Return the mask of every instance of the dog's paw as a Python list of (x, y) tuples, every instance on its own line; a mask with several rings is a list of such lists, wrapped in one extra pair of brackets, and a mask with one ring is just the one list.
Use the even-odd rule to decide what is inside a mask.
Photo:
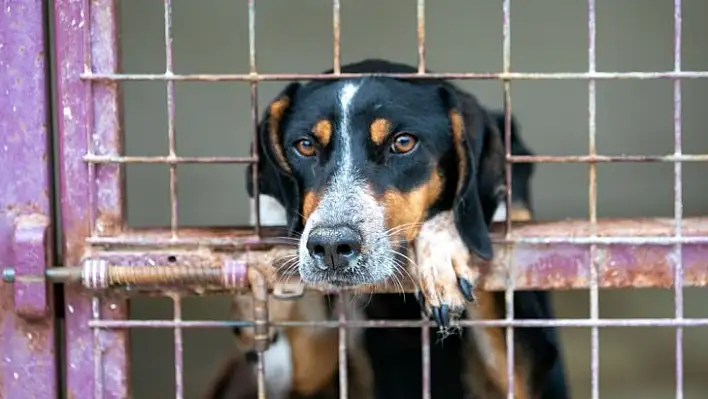
[(412, 274), (417, 281), (419, 290), (417, 295), (422, 311), (433, 318), (441, 329), (445, 330), (453, 324), (466, 308), (468, 303), (474, 301), (476, 287), (480, 274), (479, 270), (470, 264), (472, 256), (459, 235), (455, 227), (452, 212), (444, 212), (425, 222), (422, 226), (414, 245), (417, 267), (413, 266)]

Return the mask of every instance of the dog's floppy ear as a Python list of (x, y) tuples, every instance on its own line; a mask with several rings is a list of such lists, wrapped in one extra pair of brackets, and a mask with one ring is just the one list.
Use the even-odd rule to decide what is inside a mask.
[(484, 260), (490, 260), (493, 256), (493, 251), (489, 228), (494, 213), (499, 202), (498, 186), (503, 176), (503, 167), (504, 155), (500, 137), (496, 134), (489, 134), (490, 130), (495, 128), (487, 114), (471, 96), (464, 97), (443, 85), (439, 90), (443, 104), (448, 112), (455, 154), (458, 166), (458, 180), (453, 207), (456, 226), (466, 245)]
[[(297, 81), (285, 87), (275, 99), (268, 106), (258, 127), (259, 140), (258, 151), (259, 160), (258, 167), (258, 181), (260, 193), (274, 197), (287, 211), (288, 228), (291, 232), (298, 229), (301, 222), (299, 217), (300, 207), (300, 195), (297, 181), (292, 174), (291, 168), (287, 161), (283, 144), (283, 136), (284, 126), (287, 122), (295, 95), (301, 86)], [(254, 196), (254, 189), (252, 179), (252, 164), (247, 169), (247, 189), (250, 197)]]

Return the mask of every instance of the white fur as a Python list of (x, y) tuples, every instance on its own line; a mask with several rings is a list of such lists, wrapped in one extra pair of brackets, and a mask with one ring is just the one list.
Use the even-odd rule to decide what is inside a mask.
[(281, 333), (278, 340), (269, 346), (264, 353), (265, 375), (265, 383), (268, 398), (275, 399), (287, 399), (292, 389), (293, 375), (293, 368), (291, 347), (286, 334)]
[[(285, 208), (274, 198), (264, 194), (259, 194), (260, 206), (260, 221), (262, 226), (283, 226), (287, 224), (287, 218)], [(249, 222), (252, 226), (256, 224), (256, 212), (255, 199), (250, 199), (250, 217)]]

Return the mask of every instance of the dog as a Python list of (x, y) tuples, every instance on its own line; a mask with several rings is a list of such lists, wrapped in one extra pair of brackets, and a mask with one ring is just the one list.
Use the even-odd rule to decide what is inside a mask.
[[(487, 111), (472, 95), (444, 80), (395, 79), (374, 76), (356, 79), (340, 79), (289, 84), (269, 105), (259, 127), (259, 187), (262, 194), (275, 198), (284, 208), (289, 232), (299, 236), (299, 271), (302, 281), (340, 287), (366, 286), (383, 282), (399, 273), (421, 232), (428, 238), (442, 233), (449, 234), (445, 253), (425, 253), (424, 248), (415, 248), (419, 264), (411, 268), (420, 288), (419, 302), (425, 315), (431, 315), (439, 326), (447, 328), (456, 317), (495, 319), (504, 316), (504, 293), (479, 292), (480, 269), (469, 264), (490, 261), (493, 255), (489, 227), (504, 195), (504, 145), (499, 113)], [(474, 345), (478, 364), (473, 370), (463, 364), (461, 337), (449, 339), (431, 348), (431, 359), (444, 359), (432, 371), (433, 397), (463, 397), (465, 390), (484, 398), (501, 397), (506, 391), (506, 348), (502, 328), (479, 328), (468, 341)], [(554, 329), (516, 329), (515, 339), (524, 357), (517, 362), (516, 398), (562, 398), (568, 396)], [(372, 358), (376, 397), (417, 397), (420, 393), (420, 368), (411, 356), (419, 357), (412, 341), (392, 339), (401, 329), (372, 329), (365, 332), (367, 351)], [(514, 304), (516, 318), (546, 318), (552, 315), (546, 292), (516, 292)], [(378, 316), (416, 318), (409, 300), (377, 294), (365, 311), (370, 319)], [(344, 73), (415, 73), (413, 66), (372, 59), (341, 67)], [(383, 396), (394, 381), (404, 380), (411, 391), (407, 394)], [(464, 387), (459, 378), (464, 368), (474, 376), (473, 388)], [(514, 204), (531, 203), (514, 189)], [(549, 377), (559, 392), (549, 394)], [(556, 368), (560, 367), (560, 380), (556, 381)], [(530, 217), (530, 206), (521, 208)], [(249, 195), (255, 193), (249, 179)], [(523, 172), (514, 172), (523, 180)], [(428, 235), (425, 225), (432, 226)]]
[[(340, 397), (338, 353), (339, 336), (337, 328), (293, 326), (282, 327), (272, 326), (268, 330), (269, 346), (263, 353), (266, 396), (272, 399), (335, 399)], [(258, 356), (254, 344), (254, 331), (252, 327), (233, 329), (237, 349), (228, 358), (210, 385), (203, 399), (254, 399), (258, 398), (257, 381)], [(315, 291), (306, 291), (301, 298), (286, 300), (276, 299), (270, 296), (268, 305), (271, 322), (296, 321), (323, 321), (336, 319), (336, 315), (332, 312), (331, 297)], [(348, 397), (360, 399), (373, 399), (371, 368), (362, 346), (360, 329), (347, 329), (347, 357)], [(253, 318), (253, 296), (244, 294), (233, 297), (231, 314), (235, 320), (248, 320)], [(347, 308), (348, 318), (359, 319), (356, 306)]]

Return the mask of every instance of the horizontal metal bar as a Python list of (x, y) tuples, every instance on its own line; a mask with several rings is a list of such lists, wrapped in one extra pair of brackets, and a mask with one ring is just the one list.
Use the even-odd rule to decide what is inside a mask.
[[(611, 163), (615, 162), (630, 163), (657, 162), (708, 162), (708, 154), (698, 154), (694, 155), (658, 155), (654, 156), (636, 155), (620, 155), (616, 156), (602, 155), (582, 155), (560, 156), (547, 155), (541, 156), (510, 156), (506, 159), (513, 163)], [(172, 156), (127, 156), (105, 155), (85, 155), (83, 159), (87, 162), (97, 164), (240, 164), (257, 162), (257, 158), (253, 157), (194, 157)]]
[[(492, 237), (494, 242), (500, 245), (527, 244), (566, 244), (589, 245), (593, 244), (606, 245), (671, 245), (679, 243), (688, 244), (708, 244), (708, 217), (683, 219), (683, 233), (681, 238), (675, 238), (674, 220), (669, 218), (633, 219), (602, 219), (598, 220), (596, 237), (592, 237), (592, 224), (586, 220), (567, 220), (552, 222), (515, 223), (512, 233), (505, 240), (503, 223), (494, 223)], [(215, 246), (246, 247), (273, 244), (285, 244), (290, 241), (281, 239), (287, 234), (284, 228), (262, 228), (262, 239), (255, 235), (252, 227), (237, 229), (186, 228), (177, 230), (177, 236), (173, 237), (170, 229), (154, 229), (128, 230), (118, 235), (110, 237), (88, 237), (87, 242), (95, 245), (118, 246), (150, 246), (166, 248), (173, 246)]]
[[(561, 289), (590, 287), (590, 266), (593, 260), (598, 266), (598, 287), (671, 287), (675, 283), (673, 270), (681, 261), (684, 267), (683, 284), (687, 286), (707, 286), (708, 280), (708, 218), (690, 218), (682, 220), (681, 239), (674, 237), (674, 222), (670, 219), (602, 220), (597, 223), (596, 238), (590, 237), (591, 224), (587, 222), (567, 221), (548, 223), (520, 223), (514, 227), (511, 237), (514, 242), (495, 245), (495, 255), (490, 267), (479, 265), (487, 270), (482, 289), (503, 290), (508, 284), (507, 271), (511, 270), (515, 289)], [(178, 232), (186, 234), (180, 245), (170, 238), (169, 229), (129, 233), (112, 239), (144, 244), (153, 243), (153, 248), (133, 244), (127, 247), (89, 248), (83, 266), (72, 268), (49, 268), (47, 276), (52, 281), (77, 281), (80, 269), (81, 281), (86, 287), (99, 289), (146, 284), (152, 286), (202, 287), (209, 292), (248, 287), (248, 269), (256, 269), (274, 290), (278, 283), (299, 284), (296, 277), (277, 276), (276, 272), (283, 263), (297, 255), (293, 245), (278, 245), (288, 241), (271, 235), (284, 233), (282, 229), (264, 229), (262, 241), (242, 230), (216, 229), (188, 229)], [(375, 287), (366, 287), (367, 292), (400, 292), (396, 285), (383, 283)], [(250, 239), (250, 246), (226, 251), (212, 244), (248, 243)], [(401, 285), (406, 292), (415, 292), (415, 283), (404, 278)], [(502, 238), (503, 225), (495, 224), (494, 238)], [(683, 242), (680, 260), (672, 243)], [(200, 248), (182, 244), (189, 241), (202, 243)], [(576, 245), (600, 242), (592, 253), (589, 245)], [(11, 271), (4, 271), (4, 276), (11, 281)], [(311, 287), (321, 291), (329, 291), (324, 287)]]
[(82, 158), (85, 162), (97, 164), (168, 164), (172, 165), (177, 164), (238, 164), (253, 163), (259, 160), (253, 157), (194, 157), (172, 156), (128, 156), (106, 155), (86, 155)]
[(571, 72), (545, 73), (536, 72), (484, 73), (434, 73), (418, 74), (398, 73), (358, 74), (352, 73), (330, 74), (188, 74), (111, 74), (85, 73), (81, 75), (81, 79), (95, 81), (204, 81), (208, 82), (223, 81), (284, 81), (307, 80), (328, 80), (344, 78), (353, 78), (373, 76), (413, 79), (504, 80), (614, 80), (689, 79), (701, 79), (708, 78), (708, 71), (667, 71), (663, 72)]
[[(460, 320), (456, 322), (461, 326), (483, 326), (487, 327), (498, 326), (529, 327), (666, 327), (701, 327), (708, 326), (708, 318), (681, 319), (655, 318), (655, 319), (524, 319), (506, 320), (502, 319), (490, 320)], [(223, 321), (201, 320), (128, 320), (124, 321), (110, 320), (91, 320), (88, 325), (93, 328), (107, 328), (111, 329), (126, 328), (214, 328), (247, 327), (255, 325), (254, 321)], [(344, 325), (348, 328), (418, 328), (428, 326), (435, 326), (435, 322), (420, 320), (345, 320)], [(281, 322), (273, 321), (268, 324), (274, 326), (287, 326), (336, 328), (340, 326), (340, 321), (326, 321), (295, 321)]]
[(615, 162), (622, 163), (666, 162), (708, 162), (708, 154), (698, 154), (694, 155), (623, 155), (611, 156), (607, 155), (551, 156), (510, 156), (506, 159), (513, 163), (611, 163)]

